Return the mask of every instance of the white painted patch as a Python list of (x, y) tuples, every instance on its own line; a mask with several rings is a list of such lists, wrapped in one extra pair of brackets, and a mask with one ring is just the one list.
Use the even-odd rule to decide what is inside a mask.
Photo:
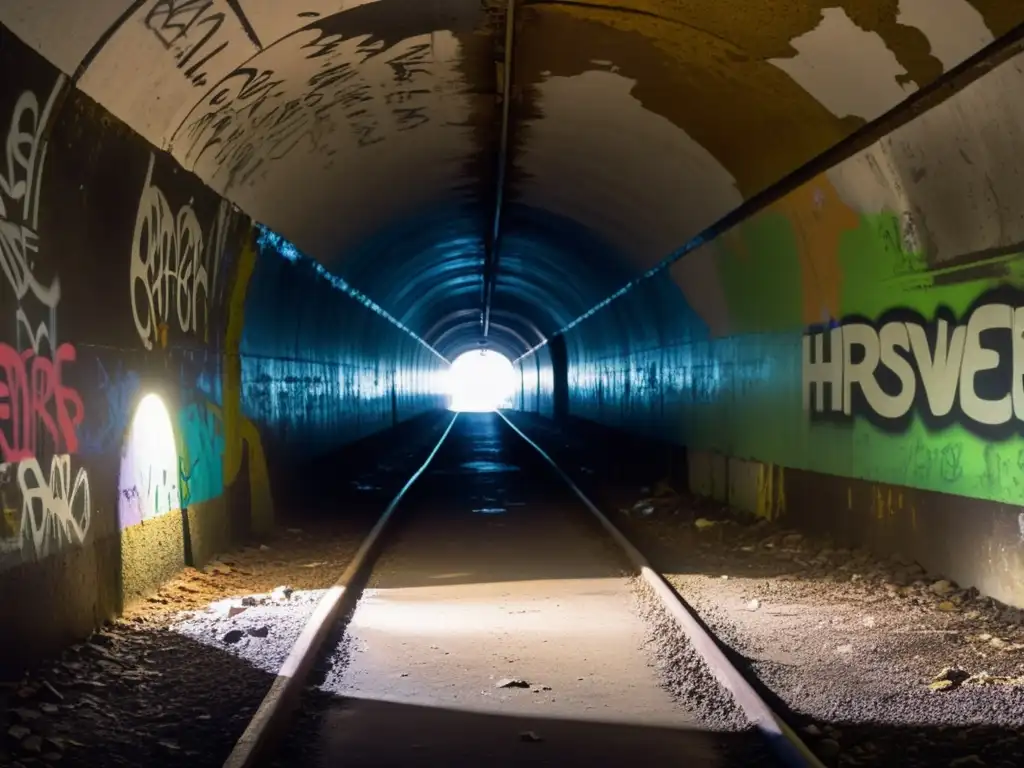
[(584, 224), (650, 266), (742, 202), (734, 179), (708, 151), (668, 120), (644, 108), (631, 92), (636, 81), (605, 71), (591, 71), (571, 78), (551, 77), (539, 86), (541, 119), (529, 124), (530, 141), (519, 162), (528, 180), (523, 182), (522, 198), (527, 204), (556, 212)]
[(903, 25), (915, 27), (923, 32), (929, 40), (932, 54), (941, 61), (945, 70), (951, 69), (993, 41), (994, 37), (985, 24), (982, 15), (965, 0), (900, 0), (898, 22)]
[[(1019, 181), (1024, 172), (1024, 158), (1018, 150), (1024, 140), (1024, 101), (1005, 97), (1024, 88), (1024, 55), (1020, 55), (857, 155), (827, 172), (843, 200), (855, 210), (866, 213), (893, 212), (903, 217), (912, 212), (918, 241), (927, 246), (929, 262), (941, 262), (969, 253), (1009, 246), (1024, 240), (1024, 188)], [(986, 126), (980, 133), (975, 126)]]
[(768, 60), (788, 75), (837, 117), (856, 116), (871, 121), (902, 101), (917, 89), (913, 82), (902, 86), (895, 78), (908, 74), (879, 35), (859, 28), (839, 7), (822, 10), (823, 20), (814, 30), (793, 39), (790, 43), (799, 51), (796, 57)]
[(7, 0), (0, 1), (0, 22), (66, 74), (71, 76), (87, 54), (104, 33), (132, 4), (132, 0)]
[(87, 69), (79, 83), (82, 90), (158, 147), (166, 147), (167, 139), (195, 104), (207, 94), (210, 88), (237, 66), (257, 52), (236, 14), (225, 0), (197, 3), (167, 0), (151, 0), (134, 13), (110, 38)]
[(300, 2), (279, 0), (239, 0), (242, 8), (264, 47), (268, 47), (273, 43), (294, 31), (322, 19), (353, 8), (378, 2), (378, 0), (304, 0)]

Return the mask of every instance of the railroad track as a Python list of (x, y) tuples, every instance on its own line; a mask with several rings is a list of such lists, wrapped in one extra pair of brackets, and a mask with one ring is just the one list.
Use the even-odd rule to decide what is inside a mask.
[[(536, 701), (553, 687), (511, 675), (480, 691), (481, 668), (498, 669), (514, 660), (557, 678), (551, 707), (564, 717), (602, 702), (617, 717), (620, 709), (665, 727), (655, 731), (624, 731), (612, 740), (648, 760), (662, 747), (672, 763), (721, 764), (700, 736), (700, 725), (637, 682), (648, 675), (631, 633), (636, 618), (623, 599), (626, 581), (607, 564), (617, 552), (678, 628), (773, 760), (781, 766), (821, 766), (820, 762), (781, 717), (773, 712), (681, 598), (628, 539), (539, 445), (501, 414), (456, 414), (425, 461), (387, 506), (337, 583), (324, 595), (226, 763), (225, 768), (267, 765), (289, 730), (315, 667), (337, 644), (337, 635), (363, 634), (372, 652), (359, 657), (356, 674), (380, 691), (373, 698), (398, 702), (421, 685), (432, 708), (376, 711), (369, 703), (355, 713), (362, 737), (389, 746), (394, 739), (436, 740), (435, 749), (488, 750), (488, 744), (465, 744), (475, 733), (492, 740), (493, 720), (438, 716), (437, 702), (462, 705), (467, 696), (490, 698), (488, 707), (514, 719), (500, 728), (516, 727), (522, 741), (541, 741), (567, 727), (550, 719), (531, 730), (532, 717), (547, 706)], [(620, 764), (594, 733), (609, 734), (607, 724), (601, 732), (569, 730), (558, 740), (593, 749), (600, 764)], [(441, 750), (425, 764), (494, 764), (494, 757), (451, 762)], [(366, 761), (347, 753), (349, 763), (362, 765), (407, 764), (387, 759)], [(425, 722), (408, 736), (402, 733), (401, 719)], [(342, 696), (360, 696), (359, 685), (349, 682)], [(599, 629), (583, 629), (593, 616), (606, 623)], [(516, 699), (516, 688), (529, 688), (530, 699)], [(475, 678), (460, 689), (447, 679)], [(340, 742), (333, 749), (359, 751)]]

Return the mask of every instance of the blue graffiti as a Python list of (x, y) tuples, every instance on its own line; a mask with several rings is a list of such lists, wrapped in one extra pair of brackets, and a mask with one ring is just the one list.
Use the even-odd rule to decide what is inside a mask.
[(182, 444), (182, 453), (179, 459), (179, 469), (182, 506), (204, 502), (221, 496), (224, 490), (223, 475), (223, 459), (225, 444), (222, 421), (217, 411), (204, 403), (187, 405), (179, 414), (179, 427)]
[(133, 404), (141, 385), (140, 377), (135, 371), (125, 372), (120, 361), (113, 376), (108, 374), (101, 361), (96, 359), (98, 388), (106, 400), (106, 411), (101, 407), (87, 410), (85, 419), (79, 430), (79, 453), (85, 455), (99, 455), (120, 450), (121, 444), (125, 436), (131, 417)]

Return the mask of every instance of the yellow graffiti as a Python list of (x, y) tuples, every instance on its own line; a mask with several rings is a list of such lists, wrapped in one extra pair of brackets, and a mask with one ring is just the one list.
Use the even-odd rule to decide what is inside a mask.
[[(903, 495), (901, 491), (894, 491), (891, 486), (873, 485), (872, 489), (874, 502), (873, 509), (876, 519), (883, 520), (887, 517), (893, 517), (904, 508)], [(916, 513), (911, 505), (911, 512), (912, 516)]]
[(260, 435), (254, 424), (241, 413), (241, 383), (242, 379), (240, 349), (244, 323), (244, 306), (250, 279), (255, 269), (256, 255), (254, 236), (250, 233), (241, 250), (230, 297), (228, 322), (225, 337), (225, 361), (222, 381), (224, 406), (221, 417), (224, 428), (225, 443), (223, 472), (225, 485), (230, 486), (237, 480), (247, 451), (252, 526), (254, 531), (265, 531), (271, 526), (273, 518), (273, 503), (268, 472)]
[(785, 476), (783, 467), (770, 464), (760, 464), (758, 475), (757, 506), (756, 515), (770, 521), (776, 519), (786, 511)]

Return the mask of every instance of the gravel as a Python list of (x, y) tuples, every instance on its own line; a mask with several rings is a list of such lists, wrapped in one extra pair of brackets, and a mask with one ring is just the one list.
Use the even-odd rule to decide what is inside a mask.
[[(68, 647), (59, 658), (45, 662), (0, 690), (5, 738), (0, 749), (0, 765), (31, 766), (58, 764), (65, 766), (220, 766), (258, 706), (325, 587), (333, 582), (358, 544), (360, 532), (344, 531), (336, 524), (315, 534), (283, 533), (262, 546), (231, 553), (202, 571), (188, 569), (153, 596), (84, 642)], [(291, 590), (290, 584), (299, 584), (305, 589)]]
[(257, 708), (319, 599), (342, 573), (365, 534), (389, 499), (423, 458), (448, 420), (438, 418), (402, 443), (386, 463), (373, 464), (373, 455), (360, 467), (348, 466), (339, 474), (328, 512), (344, 504), (346, 515), (304, 521), (300, 527), (283, 528), (260, 543), (226, 554), (200, 571), (190, 567), (104, 629), (27, 672), (22, 679), (0, 684), (0, 765), (24, 768), (54, 765), (88, 767), (221, 766)]
[[(826, 765), (1024, 766), (1024, 628), (1021, 610), (1000, 604), (900, 556), (879, 558), (866, 551), (849, 550), (678, 492), (642, 471), (615, 483), (615, 455), (596, 455), (589, 445), (614, 445), (614, 439), (573, 438), (535, 419), (523, 418), (518, 422), (597, 500), (738, 659), (738, 665), (768, 690), (769, 703), (789, 720)], [(673, 671), (665, 682), (672, 690), (695, 684), (685, 672)], [(667, 649), (677, 645), (655, 618), (653, 632)], [(706, 684), (696, 675), (695, 704), (708, 695)], [(680, 671), (692, 663), (684, 651), (661, 651), (680, 654)]]
[(748, 720), (731, 696), (713, 676), (700, 654), (693, 648), (686, 635), (671, 616), (665, 610), (660, 599), (643, 579), (634, 576), (632, 582), (637, 600), (637, 610), (647, 625), (646, 649), (656, 661), (662, 683), (685, 709), (698, 715), (703, 725), (711, 730), (740, 731), (748, 728)]

